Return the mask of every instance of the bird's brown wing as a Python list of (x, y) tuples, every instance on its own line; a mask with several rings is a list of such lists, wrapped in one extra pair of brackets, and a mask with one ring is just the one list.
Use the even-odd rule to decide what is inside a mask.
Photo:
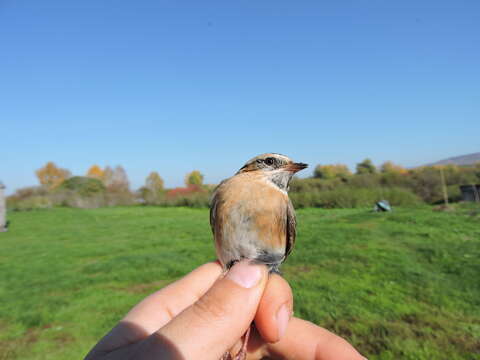
[(294, 208), (289, 198), (288, 200), (287, 205), (286, 234), (287, 239), (286, 243), (285, 258), (286, 259), (292, 250), (296, 239), (296, 217)]
[(215, 236), (215, 226), (216, 214), (217, 196), (217, 192), (216, 190), (213, 194), (213, 195), (210, 202), (210, 225), (213, 233)]
[(215, 235), (216, 219), (217, 206), (219, 199), (220, 195), (219, 194), (222, 190), (224, 184), (230, 179), (226, 179), (220, 182), (220, 183), (215, 189), (212, 195), (210, 202), (210, 223), (213, 234)]

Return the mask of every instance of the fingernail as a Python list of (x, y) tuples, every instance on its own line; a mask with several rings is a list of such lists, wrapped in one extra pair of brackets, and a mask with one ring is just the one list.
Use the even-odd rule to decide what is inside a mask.
[(236, 283), (240, 286), (246, 288), (250, 288), (254, 286), (259, 282), (262, 277), (262, 268), (258, 265), (251, 265), (246, 261), (242, 261), (235, 264), (229, 271), (226, 276), (228, 278)]
[(289, 308), (287, 304), (283, 304), (277, 312), (276, 317), (278, 330), (278, 334), (279, 340), (285, 335), (288, 325), (290, 319), (290, 315), (291, 313)]

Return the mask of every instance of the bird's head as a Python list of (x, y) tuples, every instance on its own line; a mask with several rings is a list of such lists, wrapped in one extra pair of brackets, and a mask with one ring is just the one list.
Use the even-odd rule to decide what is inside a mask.
[(304, 163), (295, 163), (288, 157), (280, 154), (272, 153), (268, 153), (259, 155), (249, 160), (237, 173), (238, 174), (249, 172), (257, 172), (265, 176), (269, 180), (271, 181), (281, 189), (286, 191), (288, 188), (288, 184), (295, 173), (308, 167), (308, 165)]

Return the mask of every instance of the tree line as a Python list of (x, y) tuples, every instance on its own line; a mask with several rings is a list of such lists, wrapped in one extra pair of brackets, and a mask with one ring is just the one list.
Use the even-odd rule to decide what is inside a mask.
[(185, 186), (171, 189), (164, 188), (164, 181), (157, 171), (151, 171), (145, 180), (145, 184), (135, 191), (131, 190), (127, 173), (123, 167), (119, 165), (113, 168), (109, 166), (102, 168), (95, 164), (88, 169), (85, 175), (79, 176), (73, 176), (69, 170), (58, 166), (53, 162), (49, 162), (34, 172), (40, 185), (18, 189), (15, 193), (7, 198), (7, 204), (10, 209), (23, 210), (56, 206), (80, 207), (84, 208), (108, 206), (143, 204), (148, 205), (181, 206), (205, 206), (208, 202), (209, 194), (213, 186), (203, 184), (204, 176), (200, 171), (194, 170), (185, 175)]
[(291, 185), (291, 198), (298, 207), (355, 207), (370, 206), (377, 201), (384, 199), (395, 205), (441, 204), (446, 198), (453, 202), (461, 200), (460, 185), (471, 185), (480, 183), (480, 163), (470, 166), (444, 165), (424, 166), (408, 169), (389, 161), (382, 164), (377, 168), (369, 158), (357, 163), (354, 174), (345, 164), (335, 164), (317, 165), (311, 178), (294, 180)]
[[(320, 164), (315, 167), (312, 176), (307, 178), (294, 178), (290, 185), (290, 196), (296, 207), (357, 207), (370, 206), (379, 200), (385, 199), (396, 205), (439, 204), (447, 197), (451, 201), (459, 201), (461, 197), (459, 185), (480, 184), (480, 163), (470, 166), (443, 165), (439, 166), (426, 166), (408, 169), (389, 161), (376, 167), (370, 159), (365, 159), (357, 164), (353, 173), (345, 164)], [(146, 178), (144, 185), (135, 191), (131, 190), (127, 173), (121, 165), (116, 167), (92, 165), (84, 176), (73, 176), (69, 170), (59, 167), (54, 162), (49, 162), (35, 172), (40, 185), (19, 189), (6, 200), (9, 208), (18, 210), (57, 206), (92, 207), (139, 204), (146, 205), (207, 207), (215, 185), (204, 184), (204, 176), (200, 171), (195, 170), (185, 175), (185, 186), (171, 189), (165, 188), (163, 179), (158, 172), (152, 170)]]

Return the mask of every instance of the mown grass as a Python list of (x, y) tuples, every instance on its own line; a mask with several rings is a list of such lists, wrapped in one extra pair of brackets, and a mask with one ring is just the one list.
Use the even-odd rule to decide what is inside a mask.
[[(380, 214), (365, 209), (339, 210), (303, 209), (298, 211), (298, 234), (296, 248), (282, 270), (294, 290), (296, 315), (308, 319), (345, 337), (370, 359), (473, 359), (480, 353), (480, 210), (473, 207), (460, 207), (451, 212), (434, 211), (429, 207), (412, 209), (395, 209), (394, 213)], [(0, 234), (0, 359), (81, 359), (91, 346), (137, 302), (148, 294), (181, 276), (195, 267), (214, 258), (214, 253), (206, 209), (138, 207), (87, 209), (57, 209), (10, 213), (10, 232)]]

